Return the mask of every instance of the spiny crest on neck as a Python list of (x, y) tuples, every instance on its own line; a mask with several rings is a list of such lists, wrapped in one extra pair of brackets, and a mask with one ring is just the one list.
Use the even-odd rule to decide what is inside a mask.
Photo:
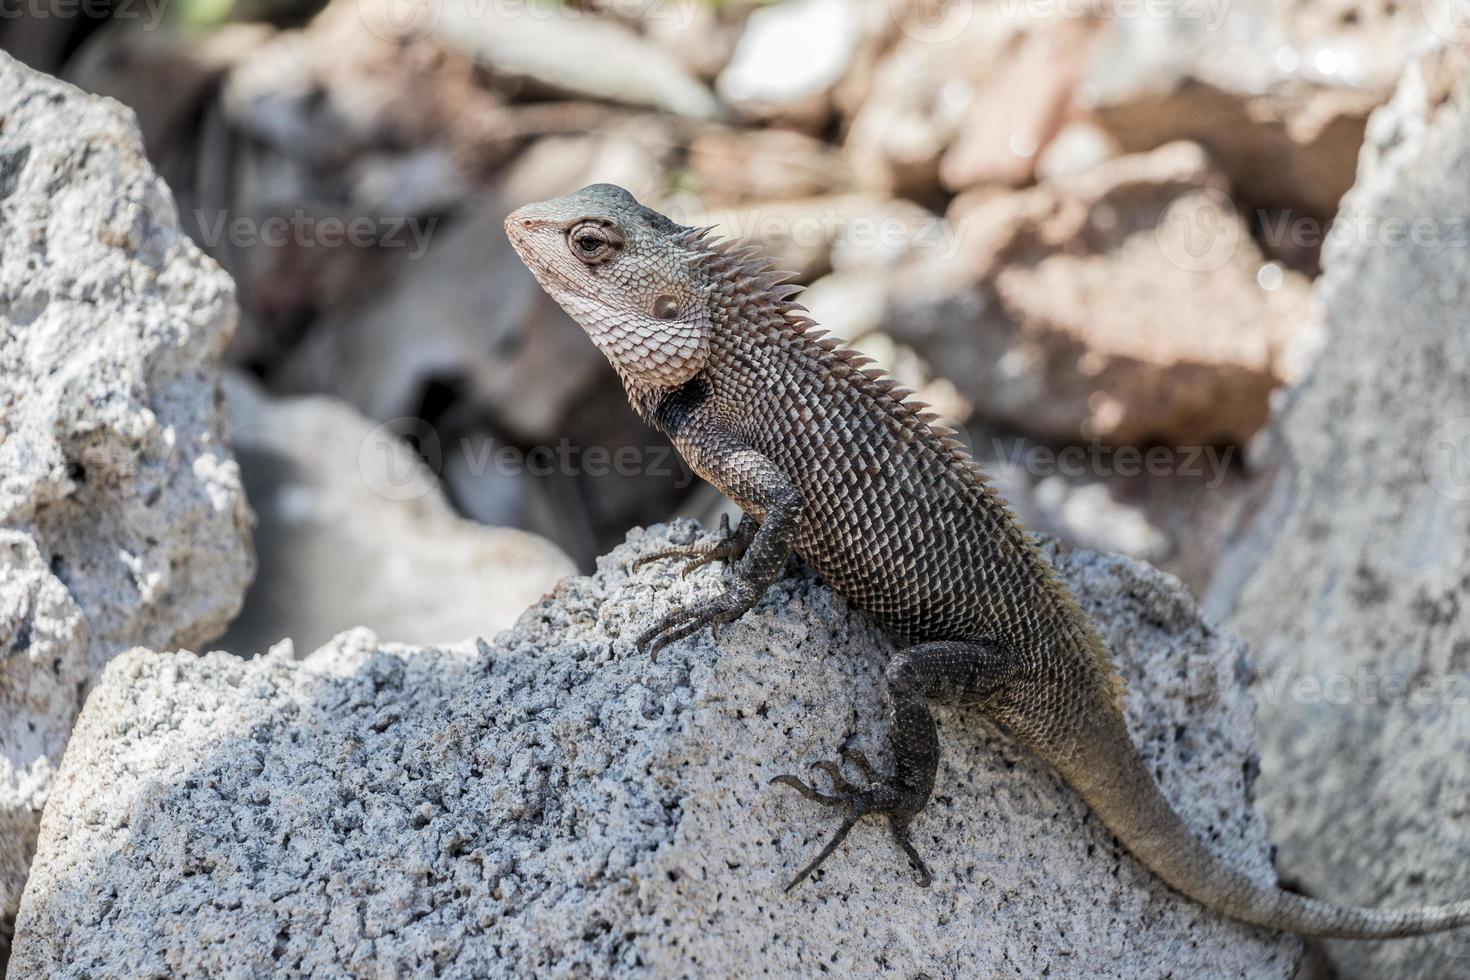
[(1051, 565), (953, 429), (943, 424), (937, 413), (894, 380), (870, 358), (845, 346), (819, 326), (793, 298), (803, 288), (789, 281), (792, 274), (775, 269), (774, 262), (753, 247), (711, 237), (709, 228), (690, 228), (679, 233), (682, 245), (695, 253), (708, 278), (711, 307), (725, 311), (725, 324), (763, 333), (766, 341), (786, 344), (804, 352), (838, 380), (866, 394), (916, 442), (924, 444), (947, 460), (952, 476), (1002, 519), (1013, 544), (1027, 554), (1068, 620), (1076, 627), (1079, 641), (1095, 661), (1110, 699), (1122, 710), (1126, 687), (1107, 647)]
[(713, 226), (685, 228), (675, 235), (674, 241), (689, 253), (708, 290), (707, 301), (711, 308), (745, 320), (779, 318), (802, 309), (790, 299), (804, 288), (790, 281), (791, 273), (775, 268), (776, 260), (762, 255), (758, 247), (713, 236)]
[(990, 478), (970, 456), (954, 429), (944, 425), (929, 405), (913, 397), (914, 391), (902, 386), (867, 356), (844, 346), (808, 316), (805, 308), (791, 298), (804, 288), (790, 281), (793, 274), (775, 268), (775, 260), (761, 254), (759, 247), (714, 237), (711, 226), (682, 229), (675, 237), (679, 244), (694, 255), (707, 279), (711, 307), (725, 312), (727, 324), (746, 324), (788, 338), (803, 349), (835, 377), (866, 393), (886, 412), (918, 438), (951, 457), (966, 478), (981, 484)]

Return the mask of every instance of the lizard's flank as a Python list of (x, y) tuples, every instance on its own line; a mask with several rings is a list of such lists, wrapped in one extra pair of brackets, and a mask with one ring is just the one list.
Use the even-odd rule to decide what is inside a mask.
[(795, 289), (750, 250), (717, 242), (705, 230), (682, 227), (612, 185), (593, 185), (574, 194), (517, 210), (505, 222), (511, 243), (547, 292), (581, 324), (621, 377), (635, 411), (668, 436), (693, 469), (744, 508), (740, 526), (716, 545), (676, 549), (649, 557), (730, 564), (725, 593), (652, 624), (638, 643), (653, 652), (706, 626), (731, 622), (755, 605), (793, 551), (904, 647), (887, 666), (894, 772), (879, 774), (858, 753), (844, 753), (864, 784), (849, 783), (837, 762), (817, 763), (833, 780), (833, 793), (820, 792), (793, 775), (775, 779), (842, 815), (835, 838), (791, 881), (793, 886), (812, 873), (864, 815), (882, 816), (924, 885), (931, 876), (909, 838), (909, 828), (933, 792), (940, 750), (931, 704), (971, 702), (1057, 770), (1137, 859), (1175, 889), (1219, 913), (1261, 926), (1313, 935), (1367, 939), (1413, 935), (1470, 924), (1470, 902), (1400, 910), (1348, 908), (1259, 885), (1219, 861), (1191, 834), (1160, 791), (1130, 742), (1122, 712), (1122, 684), (1102, 640), (1058, 577), (949, 429), (861, 356), (828, 339), (792, 299)]

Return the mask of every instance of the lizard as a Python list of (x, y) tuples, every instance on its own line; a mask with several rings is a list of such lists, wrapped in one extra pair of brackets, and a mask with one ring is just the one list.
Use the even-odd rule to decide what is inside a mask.
[(788, 892), (824, 864), (862, 817), (883, 818), (921, 886), (934, 878), (911, 840), (910, 827), (933, 793), (941, 750), (932, 705), (968, 703), (1052, 767), (1137, 860), (1170, 887), (1216, 913), (1257, 926), (1306, 935), (1366, 939), (1417, 935), (1470, 924), (1470, 901), (1389, 911), (1345, 906), (1259, 884), (1211, 854), (1170, 805), (1130, 740), (1123, 711), (1124, 685), (1108, 648), (1059, 576), (951, 428), (864, 357), (825, 333), (793, 298), (800, 290), (758, 250), (673, 221), (613, 184), (595, 184), (563, 197), (519, 207), (504, 221), (508, 240), (545, 291), (580, 325), (617, 371), (636, 414), (666, 435), (694, 471), (739, 505), (744, 515), (733, 532), (725, 519), (716, 540), (644, 554), (637, 561), (683, 560), (685, 573), (710, 562), (726, 563), (725, 589), (715, 596), (669, 612), (641, 633), (635, 646), (651, 654), (708, 626), (714, 631), (752, 609), (794, 552), (896, 643), (885, 672), (892, 771), (882, 774), (852, 747), (838, 750), (867, 783), (850, 783), (838, 759), (813, 764), (833, 782), (827, 793), (788, 773), (772, 780), (842, 814), (836, 834), (787, 885)]

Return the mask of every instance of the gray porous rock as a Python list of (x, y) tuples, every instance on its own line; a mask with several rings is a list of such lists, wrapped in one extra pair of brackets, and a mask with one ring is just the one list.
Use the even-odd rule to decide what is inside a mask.
[[(667, 648), (656, 663), (633, 649), (632, 637), (671, 605), (711, 595), (722, 583), (717, 566), (682, 579), (668, 563), (628, 571), (636, 555), (696, 538), (696, 524), (680, 522), (633, 533), (588, 577), (568, 579), (491, 644), (428, 649), (382, 646), (368, 631), (351, 631), (301, 662), (282, 649), (256, 660), (134, 651), (114, 662), (86, 706), (43, 825), (35, 872), (19, 919), (11, 979), (124, 975), (299, 976), (875, 975), (1104, 977), (1189, 976), (1291, 977), (1300, 958), (1297, 940), (1223, 921), (1166, 889), (1133, 861), (1059, 780), (966, 708), (941, 712), (945, 788), (917, 821), (915, 839), (937, 874), (933, 887), (921, 891), (879, 822), (863, 822), (818, 876), (787, 896), (781, 887), (834, 830), (833, 815), (768, 780), (832, 756), (848, 733), (881, 766), (882, 666), (891, 648), (842, 600), (796, 564), (742, 620)], [(1116, 652), (1133, 691), (1128, 718), (1140, 750), (1185, 818), (1216, 852), (1264, 883), (1273, 880), (1264, 822), (1248, 799), (1255, 766), (1242, 646), (1208, 627), (1176, 580), (1127, 558), (1052, 552)]]
[(133, 645), (198, 646), (218, 636), (238, 608), (251, 571), (248, 515), (237, 468), (224, 442), (216, 391), (220, 355), (236, 320), (230, 279), (181, 234), (171, 193), (149, 166), (132, 112), (112, 100), (92, 97), (0, 55), (0, 938), (17, 908), (43, 802), (86, 688), (110, 657)]
[[(1279, 419), (1279, 441), (1260, 461), (1277, 472), (1272, 493), (1216, 571), (1209, 605), (1250, 641), (1260, 660), (1261, 799), (1279, 839), (1282, 875), (1305, 891), (1335, 900), (1385, 906), (1470, 898), (1470, 603), (1470, 331), (1470, 248), (1466, 248), (1470, 200), (1470, 53), (1461, 45), (1430, 55), (1406, 74), (1394, 100), (1373, 115), (1356, 185), (1345, 200), (1315, 299), (1315, 314), (1327, 339), (1315, 367)], [(1462, 933), (1383, 943), (1329, 942), (1329, 955), (1340, 977), (1470, 978), (1470, 936)]]

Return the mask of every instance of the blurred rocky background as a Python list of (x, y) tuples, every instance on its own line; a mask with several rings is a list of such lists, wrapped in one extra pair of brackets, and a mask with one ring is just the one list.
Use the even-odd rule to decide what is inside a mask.
[[(460, 515), (545, 536), (585, 571), (631, 527), (680, 514), (709, 518), (722, 506), (626, 408), (615, 377), (577, 328), (534, 285), (503, 240), (501, 218), (514, 206), (597, 181), (617, 182), (687, 223), (708, 223), (774, 251), (803, 284), (817, 318), (887, 366), (961, 428), (1029, 524), (1067, 539), (1152, 560), (1203, 592), (1224, 521), (1249, 498), (1252, 471), (1243, 449), (1266, 422), (1271, 393), (1303, 372), (1316, 345), (1306, 312), (1328, 223), (1352, 180), (1368, 114), (1386, 100), (1401, 69), (1453, 11), (1412, 5), (1252, 0), (794, 0), (778, 3), (634, 0), (581, 4), (526, 0), (99, 0), (91, 15), (0, 20), (0, 45), (32, 66), (123, 102), (137, 112), (150, 157), (178, 198), (181, 224), (236, 280), (242, 317), (226, 358), (266, 399), (307, 396), (302, 415), (334, 412), (330, 398), (409, 441)], [(265, 522), (261, 552), (314, 543), (275, 536)]]
[[(709, 224), (779, 255), (818, 320), (896, 375), (957, 427), (1028, 525), (1074, 544), (1144, 559), (1170, 572), (1260, 646), (1247, 599), (1301, 608), (1288, 586), (1321, 578), (1318, 597), (1339, 586), (1312, 549), (1326, 518), (1291, 520), (1297, 485), (1338, 487), (1325, 442), (1306, 482), (1280, 479), (1292, 461), (1274, 426), (1323, 358), (1316, 400), (1295, 416), (1295, 445), (1336, 419), (1379, 474), (1400, 393), (1453, 407), (1467, 401), (1460, 346), (1424, 343), (1398, 386), (1351, 404), (1333, 395), (1407, 349), (1356, 314), (1369, 302), (1452, 335), (1470, 248), (1451, 253), (1428, 283), (1400, 296), (1401, 272), (1352, 257), (1381, 244), (1383, 209), (1333, 223), (1360, 169), (1425, 130), (1466, 69), (1449, 57), (1422, 68), (1425, 51), (1464, 51), (1465, 0), (606, 0), (0, 0), (0, 51), (136, 112), (148, 160), (170, 189), (132, 223), (141, 249), (184, 233), (234, 279), (239, 327), (193, 358), (223, 378), (217, 414), (194, 406), (204, 445), (223, 431), (239, 469), (216, 479), (232, 535), (252, 535), (256, 571), (238, 616), (248, 559), (231, 553), (214, 607), (165, 631), (116, 630), (105, 655), (76, 654), (80, 686), (127, 643), (198, 645), (231, 625), (215, 646), (248, 657), (289, 635), (307, 652), (345, 628), (368, 625), (388, 641), (427, 645), (494, 633), (570, 571), (588, 571), (634, 527), (689, 515), (709, 524), (730, 508), (630, 412), (616, 377), (581, 331), (540, 291), (503, 239), (502, 218), (518, 205), (605, 180), (688, 224)], [(1470, 236), (1468, 201), (1381, 165), (1374, 173), (1395, 218), (1432, 217), (1440, 245)], [(1295, 885), (1367, 902), (1416, 900), (1428, 869), (1387, 894), (1372, 889), (1388, 872), (1366, 869), (1359, 895), (1341, 895), (1354, 870), (1312, 880), (1332, 855), (1289, 863)], [(1470, 639), (1457, 599), (1405, 597), (1462, 659)], [(16, 826), (30, 836), (70, 722), (43, 748)], [(1320, 968), (1374, 975), (1361, 951), (1327, 950)], [(16, 551), (18, 569), (56, 563), (37, 539)], [(1448, 556), (1464, 535), (1404, 528)], [(0, 202), (26, 162), (0, 152)], [(1266, 557), (1279, 527), (1291, 532), (1293, 563)], [(1407, 74), (1420, 79), (1411, 93), (1369, 130)], [(1264, 561), (1295, 570), (1286, 582), (1251, 579)], [(1371, 570), (1346, 600), (1387, 594)], [(1286, 799), (1270, 815), (1274, 831), (1305, 803)], [(1343, 760), (1315, 742), (1312, 766), (1329, 770)], [(1466, 158), (1425, 150), (1446, 176)], [(1426, 868), (1443, 867), (1442, 853), (1415, 838)], [(1326, 290), (1323, 249), (1345, 269)], [(16, 903), (0, 872), (0, 924)], [(1278, 678), (1307, 668), (1274, 651)], [(1302, 819), (1302, 854), (1322, 828)], [(1379, 528), (1403, 518), (1392, 494)], [(1394, 838), (1356, 830), (1369, 850)]]

